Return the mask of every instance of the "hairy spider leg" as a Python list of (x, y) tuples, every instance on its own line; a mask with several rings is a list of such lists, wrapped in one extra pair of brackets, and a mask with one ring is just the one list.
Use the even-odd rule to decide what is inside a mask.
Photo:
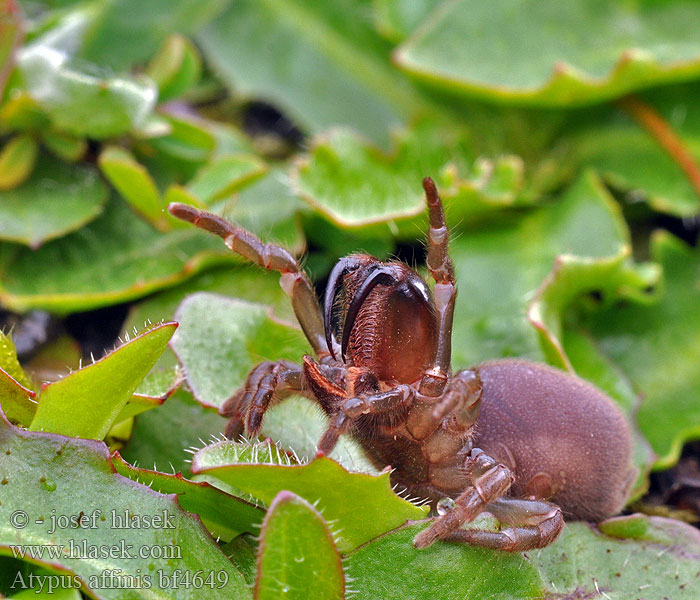
[(456, 297), (457, 291), (453, 265), (448, 253), (449, 235), (442, 204), (435, 184), (429, 176), (422, 180), (428, 206), (430, 226), (428, 239), (426, 264), (435, 282), (433, 293), (438, 325), (438, 339), (434, 365), (421, 384), (421, 392), (429, 396), (437, 396), (441, 394), (450, 371), (451, 359), (451, 338)]
[(274, 401), (276, 403), (293, 394), (303, 394), (302, 371), (301, 367), (289, 361), (264, 362), (254, 367), (248, 376), (244, 385), (230, 398), (223, 404), (219, 412), (223, 416), (231, 418), (224, 435), (229, 438), (234, 438), (245, 432), (252, 436), (258, 436), (264, 414)]
[(548, 501), (529, 500), (510, 498), (502, 498), (486, 505), (485, 509), (501, 522), (512, 526), (498, 531), (491, 531), (475, 529), (458, 529), (447, 535), (442, 539), (511, 552), (542, 548), (553, 542), (563, 530), (564, 520), (561, 509)]
[(291, 300), (296, 317), (315, 354), (320, 357), (330, 354), (326, 341), (322, 315), (318, 299), (308, 278), (292, 255), (282, 247), (272, 244), (266, 244), (250, 232), (233, 224), (221, 217), (184, 203), (171, 203), (167, 209), (173, 216), (191, 223), (196, 226), (222, 237), (229, 248), (252, 262), (269, 270), (281, 272), (281, 285)]
[(465, 461), (465, 468), (472, 473), (473, 485), (467, 488), (455, 501), (454, 508), (434, 521), (431, 526), (419, 533), (414, 539), (414, 546), (418, 548), (424, 548), (458, 530), (462, 524), (470, 522), (486, 509), (486, 505), (499, 499), (508, 491), (514, 481), (514, 475), (506, 465), (497, 462), (478, 448), (474, 448), (467, 457)]

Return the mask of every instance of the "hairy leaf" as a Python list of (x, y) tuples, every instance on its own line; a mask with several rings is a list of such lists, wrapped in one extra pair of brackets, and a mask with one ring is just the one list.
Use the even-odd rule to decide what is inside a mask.
[(336, 538), (337, 547), (342, 552), (346, 552), (385, 532), (397, 527), (410, 519), (419, 519), (424, 517), (427, 511), (399, 497), (392, 492), (387, 471), (377, 476), (349, 472), (329, 458), (321, 457), (305, 465), (288, 466), (282, 465), (239, 463), (238, 455), (244, 448), (234, 442), (226, 441), (202, 448), (193, 457), (192, 472), (210, 475), (269, 504), (280, 491), (287, 490), (297, 494), (317, 506), (327, 521), (332, 522), (339, 531)]

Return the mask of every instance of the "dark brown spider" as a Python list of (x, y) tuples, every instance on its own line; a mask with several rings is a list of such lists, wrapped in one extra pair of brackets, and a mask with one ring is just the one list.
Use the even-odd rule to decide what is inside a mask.
[[(435, 282), (432, 292), (420, 276), (402, 263), (383, 263), (368, 255), (356, 254), (341, 259), (330, 274), (323, 313), (309, 280), (289, 252), (278, 246), (262, 243), (255, 235), (219, 217), (184, 204), (170, 204), (170, 213), (222, 237), (229, 248), (261, 266), (281, 273), (281, 285), (290, 297), (299, 322), (317, 357), (304, 356), (302, 366), (287, 361), (265, 362), (252, 369), (244, 386), (222, 406), (221, 414), (231, 418), (226, 432), (230, 438), (244, 431), (257, 436), (263, 417), (270, 405), (292, 394), (301, 394), (318, 403), (331, 422), (318, 445), (319, 453), (329, 454), (343, 432), (354, 436), (376, 467), (392, 466), (391, 480), (415, 495), (430, 498), (434, 507), (441, 498), (454, 498), (454, 506), (414, 538), (415, 546), (423, 548), (441, 538), (514, 552), (541, 547), (554, 541), (563, 527), (563, 516), (595, 521), (616, 514), (623, 506), (636, 471), (631, 465), (631, 435), (625, 418), (611, 400), (591, 384), (549, 366), (521, 360), (495, 360), (452, 374), (450, 367), (452, 321), (456, 295), (453, 266), (447, 251), (449, 236), (440, 199), (432, 179), (423, 180), (430, 218), (427, 266)], [(505, 526), (498, 531), (460, 528), (486, 510)]]

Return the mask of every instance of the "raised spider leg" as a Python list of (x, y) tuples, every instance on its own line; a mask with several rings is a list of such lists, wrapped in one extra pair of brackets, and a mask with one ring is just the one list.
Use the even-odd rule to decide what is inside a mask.
[(450, 369), (451, 357), (451, 337), (456, 296), (457, 292), (453, 265), (448, 253), (449, 233), (446, 223), (443, 207), (433, 180), (427, 176), (423, 181), (428, 207), (430, 224), (426, 264), (435, 282), (433, 290), (434, 302), (438, 320), (438, 334), (437, 349), (433, 367), (421, 383), (421, 392), (430, 396), (440, 395)]
[(528, 500), (508, 498), (502, 498), (486, 505), (485, 509), (496, 517), (499, 522), (514, 526), (498, 531), (472, 530), (459, 529), (444, 537), (446, 541), (462, 542), (489, 548), (513, 552), (545, 547), (554, 541), (562, 531), (564, 521), (561, 509), (554, 504), (541, 500)]
[(302, 393), (302, 386), (303, 375), (301, 367), (289, 361), (278, 361), (276, 362), (265, 362), (258, 365), (250, 372), (244, 385), (230, 398), (223, 404), (219, 412), (224, 416), (231, 418), (227, 427), (225, 434), (228, 438), (233, 438), (245, 432), (249, 435), (258, 436), (263, 417), (273, 400), (278, 401), (294, 393)]
[(500, 498), (507, 492), (514, 480), (513, 474), (506, 465), (499, 463), (476, 447), (466, 459), (465, 466), (473, 475), (473, 485), (468, 488), (456, 499), (454, 508), (440, 517), (429, 527), (417, 535), (414, 539), (414, 546), (418, 548), (424, 548), (458, 530), (462, 524), (469, 522), (485, 510), (486, 505)]
[(327, 455), (331, 452), (338, 442), (339, 436), (348, 431), (356, 420), (363, 415), (372, 414), (382, 414), (394, 412), (401, 407), (412, 403), (415, 397), (415, 389), (409, 385), (401, 384), (388, 391), (370, 395), (347, 398), (340, 406), (337, 414), (331, 418), (329, 427), (322, 437), (318, 445), (318, 452)]
[(191, 223), (223, 238), (229, 248), (254, 263), (267, 269), (281, 272), (281, 286), (290, 297), (298, 322), (317, 356), (321, 357), (330, 354), (326, 342), (322, 315), (317, 297), (308, 278), (292, 255), (286, 250), (276, 245), (264, 243), (252, 233), (227, 221), (223, 218), (190, 205), (179, 203), (171, 203), (167, 209), (173, 216)]

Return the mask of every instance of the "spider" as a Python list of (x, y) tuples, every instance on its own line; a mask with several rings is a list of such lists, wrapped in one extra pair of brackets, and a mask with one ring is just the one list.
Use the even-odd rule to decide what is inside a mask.
[[(264, 362), (253, 368), (242, 388), (223, 404), (220, 413), (230, 419), (225, 435), (258, 435), (266, 409), (290, 395), (299, 393), (315, 401), (329, 418), (329, 425), (318, 445), (319, 454), (330, 454), (342, 434), (351, 434), (377, 468), (392, 467), (391, 481), (417, 496), (430, 499), (432, 507), (452, 505), (414, 538), (414, 546), (424, 549), (440, 538), (513, 552), (543, 547), (554, 541), (562, 530), (564, 517), (597, 521), (620, 512), (637, 471), (631, 464), (631, 434), (624, 416), (608, 396), (582, 379), (545, 365), (518, 359), (493, 360), (452, 374), (450, 365), (452, 322), (457, 293), (453, 265), (448, 253), (449, 234), (437, 188), (430, 177), (423, 180), (430, 222), (426, 263), (434, 282), (433, 291), (417, 273), (400, 262), (384, 263), (366, 254), (354, 254), (340, 259), (329, 275), (323, 311), (308, 277), (288, 250), (261, 242), (255, 235), (215, 215), (185, 204), (170, 204), (170, 213), (223, 238), (230, 249), (264, 268), (281, 272), (281, 283), (316, 357), (304, 356), (302, 366), (288, 361)], [(461, 528), (486, 510), (501, 524), (497, 530)]]

